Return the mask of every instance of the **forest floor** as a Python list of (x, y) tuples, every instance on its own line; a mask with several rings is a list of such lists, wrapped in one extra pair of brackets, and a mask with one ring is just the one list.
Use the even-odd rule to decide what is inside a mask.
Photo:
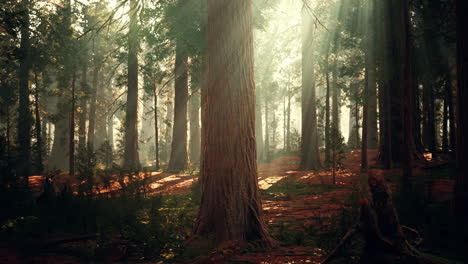
[[(279, 157), (268, 163), (259, 165), (259, 183), (262, 193), (264, 216), (274, 237), (279, 241), (281, 246), (270, 252), (255, 250), (230, 257), (231, 263), (256, 263), (269, 264), (292, 263), (319, 263), (325, 256), (327, 251), (333, 248), (350, 226), (354, 225), (357, 219), (358, 200), (367, 196), (367, 175), (360, 172), (360, 151), (347, 152), (343, 164), (343, 168), (336, 172), (335, 184), (333, 184), (333, 173), (329, 170), (322, 170), (317, 172), (297, 170), (299, 158), (292, 156)], [(172, 174), (157, 172), (147, 172), (134, 177), (141, 178), (145, 194), (150, 195), (184, 195), (190, 193), (197, 178), (196, 174)], [(41, 257), (24, 255), (17, 248), (2, 248), (0, 244), (0, 263), (80, 263), (77, 259), (58, 254)], [(450, 177), (441, 177), (437, 174), (431, 184), (423, 186), (423, 190), (431, 200), (443, 202), (450, 201), (454, 182)], [(123, 178), (119, 180), (117, 176), (101, 175), (101, 181), (93, 190), (101, 195), (118, 196), (122, 187), (128, 187), (131, 180)], [(370, 168), (369, 173), (385, 175), (393, 190), (398, 184), (399, 170), (383, 170), (372, 167), (377, 155), (377, 151), (369, 150)], [(58, 191), (66, 185), (70, 187), (77, 194), (79, 181), (65, 174), (61, 174), (53, 179), (54, 188)], [(444, 163), (419, 161), (415, 169), (415, 176), (428, 175), (434, 167), (443, 167)], [(34, 176), (30, 178), (30, 186), (39, 192), (45, 181), (45, 176)], [(354, 258), (351, 252), (349, 258)]]

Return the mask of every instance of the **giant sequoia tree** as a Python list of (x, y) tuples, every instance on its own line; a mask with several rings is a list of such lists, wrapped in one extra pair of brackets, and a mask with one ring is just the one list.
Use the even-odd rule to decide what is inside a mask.
[(257, 240), (263, 242), (265, 246), (271, 246), (272, 242), (262, 218), (260, 195), (257, 176), (255, 130), (255, 92), (253, 70), (253, 42), (251, 1), (209, 0), (208, 5), (207, 86), (203, 93), (202, 145), (201, 186), (202, 195), (200, 208), (195, 229), (195, 235), (214, 239), (215, 243), (219, 243), (229, 240), (237, 240), (243, 243)]

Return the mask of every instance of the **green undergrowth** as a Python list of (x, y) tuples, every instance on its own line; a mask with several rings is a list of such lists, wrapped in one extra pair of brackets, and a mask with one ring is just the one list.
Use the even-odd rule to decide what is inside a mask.
[[(196, 214), (198, 205), (197, 199), (190, 194), (182, 195), (161, 195), (145, 196), (141, 194), (128, 194), (115, 197), (94, 197), (78, 195), (73, 195), (69, 192), (55, 193), (51, 192), (37, 197), (30, 195), (25, 195), (11, 204), (7, 215), (3, 214), (0, 224), (0, 243), (21, 249), (24, 254), (33, 256), (54, 254), (74, 257), (82, 261), (99, 261), (105, 263), (107, 259), (117, 247), (125, 247), (126, 257), (132, 260), (155, 260), (169, 262), (185, 250), (183, 243), (191, 231)], [(84, 234), (99, 234), (95, 243), (81, 241), (77, 243), (48, 246), (50, 239), (80, 236)], [(9, 198), (2, 195), (1, 201), (5, 202)]]

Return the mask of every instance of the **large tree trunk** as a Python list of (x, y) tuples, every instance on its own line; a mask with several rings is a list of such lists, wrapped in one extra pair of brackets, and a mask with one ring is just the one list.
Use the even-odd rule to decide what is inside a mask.
[(138, 73), (138, 34), (137, 15), (138, 5), (136, 0), (130, 0), (130, 21), (128, 37), (128, 79), (127, 77), (128, 87), (126, 109), (125, 125), (124, 156), (123, 167), (130, 170), (139, 170), (140, 166), (138, 150)]
[(253, 70), (253, 38), (251, 1), (208, 0), (208, 84), (203, 95), (204, 112), (202, 121), (203, 151), (201, 174), (201, 190), (202, 194), (200, 208), (194, 233), (199, 236), (209, 238), (217, 244), (230, 240), (236, 240), (243, 244), (250, 241), (260, 241), (264, 246), (269, 247), (274, 245), (262, 217), (262, 210), (258, 183), (256, 159), (255, 124), (255, 94)]
[(367, 47), (368, 51), (366, 54), (368, 56), (367, 61), (366, 71), (367, 77), (367, 108), (368, 114), (367, 131), (368, 149), (377, 149), (379, 141), (378, 134), (378, 128), (377, 121), (378, 117), (377, 110), (377, 86), (376, 57), (377, 41), (376, 34), (377, 36), (376, 9), (376, 5), (375, 0), (371, 0), (369, 5), (370, 9), (369, 18), (369, 22), (372, 25), (368, 33), (368, 43)]
[(466, 234), (468, 229), (465, 224), (468, 220), (468, 182), (467, 178), (468, 172), (468, 140), (466, 136), (468, 133), (468, 103), (468, 16), (465, 15), (468, 8), (468, 2), (464, 0), (456, 0), (457, 50), (457, 76), (458, 80), (457, 101), (457, 114), (456, 118), (457, 130), (457, 171), (455, 191), (455, 201), (454, 205), (455, 215), (460, 227), (464, 229)]
[(429, 84), (430, 80), (423, 83), (423, 114), (424, 118), (423, 123), (423, 144), (429, 151), (433, 153), (436, 148), (436, 137), (435, 114), (435, 104), (433, 87)]
[(390, 2), (382, 6), (380, 21), (382, 21), (382, 31), (381, 40), (384, 46), (383, 47), (380, 60), (381, 74), (381, 84), (379, 88), (382, 97), (381, 112), (383, 116), (382, 129), (381, 146), (379, 156), (379, 161), (384, 167), (389, 168), (393, 167), (394, 165), (401, 166), (403, 161), (402, 150), (404, 137), (401, 132), (403, 129), (402, 99), (404, 90), (401, 85), (403, 81), (403, 54), (406, 50), (400, 50), (399, 45), (401, 45), (398, 38), (403, 38), (406, 36), (400, 36), (399, 28), (402, 18), (401, 10), (393, 8)]
[(302, 116), (301, 149), (301, 159), (300, 168), (304, 170), (316, 170), (320, 168), (320, 159), (318, 141), (317, 121), (316, 102), (316, 97), (315, 78), (313, 58), (313, 37), (314, 25), (311, 12), (309, 9), (304, 7), (302, 10), (302, 99), (301, 104)]
[(403, 140), (400, 154), (403, 160), (403, 173), (404, 181), (407, 185), (412, 175), (413, 143), (413, 138), (412, 133), (413, 129), (412, 125), (413, 97), (412, 69), (411, 68), (412, 64), (411, 59), (412, 54), (411, 49), (412, 46), (411, 39), (409, 9), (409, 4), (408, 0), (400, 0), (398, 7), (398, 27), (397, 31), (399, 34), (398, 51), (400, 49), (398, 65), (401, 65), (399, 75), (400, 83), (400, 87), (403, 91), (402, 103), (403, 111)]
[(22, 4), (24, 9), (23, 23), (21, 29), (21, 44), (20, 48), (21, 52), (19, 72), (18, 76), (19, 82), (19, 95), (18, 118), (18, 131), (17, 129), (18, 137), (18, 147), (19, 145), (17, 175), (24, 178), (20, 179), (26, 187), (28, 183), (28, 178), (32, 172), (31, 149), (31, 134), (32, 118), (30, 108), (30, 71), (31, 67), (30, 54), (30, 48), (29, 15), (29, 0), (22, 0)]
[(175, 80), (175, 89), (174, 112), (173, 133), (170, 158), (167, 170), (173, 172), (180, 172), (188, 169), (187, 133), (188, 127), (187, 113), (188, 107), (187, 108), (188, 98), (188, 57), (184, 48), (178, 43), (176, 47), (175, 72), (176, 77)]

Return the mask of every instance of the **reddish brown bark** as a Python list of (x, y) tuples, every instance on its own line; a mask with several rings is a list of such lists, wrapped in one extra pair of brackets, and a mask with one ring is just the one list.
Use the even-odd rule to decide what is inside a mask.
[(200, 181), (202, 194), (200, 208), (195, 229), (195, 235), (211, 239), (216, 245), (228, 240), (237, 240), (242, 244), (251, 241), (259, 241), (266, 247), (272, 246), (272, 242), (262, 218), (261, 204), (257, 173), (255, 131), (255, 94), (253, 70), (253, 42), (251, 1), (208, 0), (208, 31), (207, 86), (203, 94), (202, 144), (203, 152)]

